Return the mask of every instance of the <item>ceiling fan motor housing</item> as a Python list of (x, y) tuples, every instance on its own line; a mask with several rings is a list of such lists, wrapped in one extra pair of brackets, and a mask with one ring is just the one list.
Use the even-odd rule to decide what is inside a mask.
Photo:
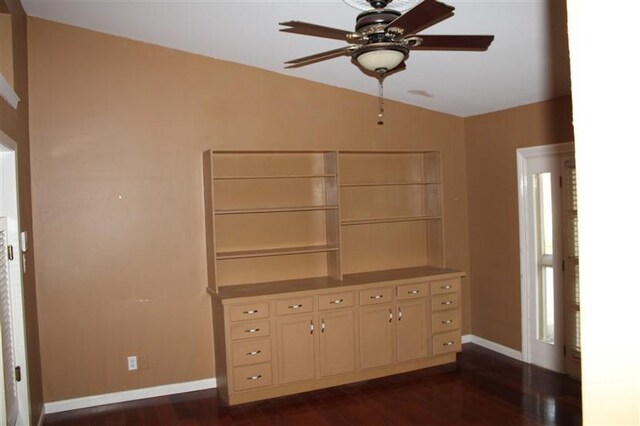
[(386, 25), (401, 16), (400, 12), (390, 9), (375, 9), (359, 13), (356, 19), (355, 31), (359, 32), (373, 25)]

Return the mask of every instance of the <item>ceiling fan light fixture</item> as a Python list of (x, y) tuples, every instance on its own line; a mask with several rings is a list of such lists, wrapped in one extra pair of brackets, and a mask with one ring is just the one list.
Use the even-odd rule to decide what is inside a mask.
[(393, 70), (407, 58), (408, 54), (408, 50), (397, 46), (387, 46), (373, 49), (364, 49), (354, 54), (356, 61), (364, 68), (370, 71), (377, 72), (383, 71), (386, 72)]

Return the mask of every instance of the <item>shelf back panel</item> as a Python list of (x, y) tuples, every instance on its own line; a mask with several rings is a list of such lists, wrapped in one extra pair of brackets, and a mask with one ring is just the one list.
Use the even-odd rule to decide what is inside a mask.
[(218, 286), (229, 286), (254, 283), (328, 276), (327, 263), (327, 253), (312, 253), (306, 254), (226, 260), (218, 261)]
[(340, 202), (343, 219), (363, 219), (397, 217), (416, 217), (425, 215), (424, 194), (424, 185), (412, 185), (410, 186), (382, 186), (348, 187), (341, 188), (341, 195)]
[(423, 170), (424, 166), (424, 153), (411, 152), (407, 153), (341, 153), (339, 157), (339, 172), (342, 184), (363, 183), (386, 183), (409, 182), (420, 182), (424, 180)]
[(308, 212), (290, 212), (230, 215), (220, 215), (216, 217), (216, 243), (218, 252), (267, 249), (285, 247), (321, 245), (327, 244), (326, 221), (326, 215), (324, 211), (312, 211)]
[(219, 152), (214, 151), (212, 155), (214, 176), (285, 176), (308, 175), (322, 175), (326, 173), (325, 159), (329, 158), (323, 152)]
[(427, 266), (427, 247), (425, 243), (427, 236), (427, 224), (423, 221), (414, 221), (410, 222), (402, 222), (371, 224), (342, 227), (342, 269), (344, 274), (380, 270), (423, 266)]

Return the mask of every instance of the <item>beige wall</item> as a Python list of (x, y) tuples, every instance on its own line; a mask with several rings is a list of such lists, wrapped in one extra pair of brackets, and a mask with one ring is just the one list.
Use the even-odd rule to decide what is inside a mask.
[[(27, 52), (27, 20), (19, 0), (0, 0), (0, 12), (7, 12), (11, 13), (13, 70), (13, 88), (21, 100), (16, 111), (0, 97), (0, 129), (18, 144), (18, 172), (20, 223), (22, 230), (27, 231), (28, 235), (33, 235), (31, 197), (30, 141), (29, 140), (29, 106)], [(34, 263), (34, 249), (26, 252), (26, 266), (23, 277), (23, 289), (27, 360), (31, 409), (31, 417), (35, 425), (40, 415), (43, 401), (40, 362), (40, 353), (38, 333), (38, 319)]]
[(517, 350), (521, 349), (519, 234), (516, 162), (516, 148), (573, 141), (573, 132), (571, 117), (571, 99), (566, 97), (465, 119), (465, 131), (467, 159), (469, 235), (471, 267), (470, 271), (471, 289), (471, 321), (473, 334)]
[[(248, 67), (35, 19), (29, 19), (32, 157), (38, 290), (45, 401), (51, 401), (213, 377), (212, 333), (209, 297), (205, 292), (206, 280), (201, 154), (205, 149), (433, 149), (442, 151), (444, 163), (447, 266), (468, 270), (468, 250), (464, 129), (463, 119), (392, 102), (387, 103), (387, 123), (382, 127), (376, 125), (376, 98)], [(150, 369), (127, 372), (125, 358), (129, 354), (148, 354)], [(468, 283), (464, 282), (465, 314), (469, 312)], [(468, 314), (463, 327), (469, 331)]]

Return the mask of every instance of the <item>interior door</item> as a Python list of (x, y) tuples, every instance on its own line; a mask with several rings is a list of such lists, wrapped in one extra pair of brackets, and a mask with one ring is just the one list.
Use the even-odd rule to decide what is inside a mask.
[(10, 258), (7, 234), (8, 234), (7, 221), (5, 217), (0, 217), (0, 328), (2, 344), (2, 360), (3, 392), (4, 394), (2, 412), (3, 416), (0, 416), (0, 424), (3, 424), (2, 420), (4, 420), (5, 424), (12, 425), (16, 424), (18, 413), (18, 399), (17, 388), (15, 378), (15, 362), (12, 320), (11, 297), (11, 285), (10, 270), (9, 266)]

